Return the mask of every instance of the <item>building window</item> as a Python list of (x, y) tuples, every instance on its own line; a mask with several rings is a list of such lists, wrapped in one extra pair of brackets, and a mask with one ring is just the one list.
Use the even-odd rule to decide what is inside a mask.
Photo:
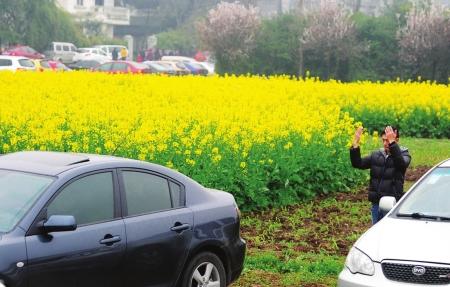
[(95, 0), (95, 5), (98, 6), (104, 6), (104, 0)]
[(84, 0), (77, 0), (77, 5), (80, 6), (84, 6)]

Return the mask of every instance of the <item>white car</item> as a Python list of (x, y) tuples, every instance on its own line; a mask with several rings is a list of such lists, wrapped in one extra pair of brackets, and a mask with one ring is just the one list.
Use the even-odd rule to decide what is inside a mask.
[(27, 71), (25, 70), (30, 70), (34, 71), (35, 70), (35, 66), (33, 62), (29, 59), (25, 57), (17, 56), (5, 56), (0, 55), (0, 71), (3, 70), (16, 71), (20, 70)]
[(78, 50), (78, 54), (76, 54), (73, 58), (73, 62), (91, 60), (97, 61), (101, 63), (103, 63), (111, 60), (104, 51), (99, 48), (79, 48)]
[(404, 196), (396, 205), (394, 197), (383, 197), (380, 201), (380, 209), (386, 216), (361, 236), (351, 249), (347, 257), (344, 269), (339, 275), (338, 286), (343, 287), (394, 287), (439, 285), (444, 286), (450, 286), (450, 158), (436, 166), (420, 179)]
[(116, 49), (118, 53), (118, 57), (120, 58), (120, 52), (122, 48), (125, 48), (127, 52), (127, 55), (129, 55), (128, 49), (125, 46), (121, 45), (96, 45), (95, 48), (99, 48), (100, 49), (108, 56), (109, 60), (112, 60), (112, 53), (114, 49)]

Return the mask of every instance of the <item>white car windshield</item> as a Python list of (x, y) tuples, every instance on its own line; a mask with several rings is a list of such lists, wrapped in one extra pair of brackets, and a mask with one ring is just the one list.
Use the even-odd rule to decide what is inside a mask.
[(50, 177), (20, 172), (4, 170), (0, 170), (0, 232), (5, 233), (11, 230), (25, 214), (34, 203), (40, 195), (50, 184), (54, 180)]
[(412, 190), (398, 208), (397, 211), (397, 216), (404, 216), (416, 218), (441, 219), (450, 219), (450, 168), (441, 167), (434, 170)]

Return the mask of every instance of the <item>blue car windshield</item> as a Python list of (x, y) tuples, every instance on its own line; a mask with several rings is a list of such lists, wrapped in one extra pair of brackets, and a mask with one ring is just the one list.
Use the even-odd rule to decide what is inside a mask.
[(398, 214), (405, 215), (414, 215), (416, 217), (437, 217), (450, 218), (450, 168), (441, 167), (434, 170), (423, 179), (414, 189), (410, 191), (407, 198), (402, 202), (397, 211)]
[(11, 231), (19, 221), (31, 207), (37, 199), (53, 181), (53, 178), (45, 176), (38, 175), (15, 171), (4, 170), (0, 170), (0, 232), (5, 233)]

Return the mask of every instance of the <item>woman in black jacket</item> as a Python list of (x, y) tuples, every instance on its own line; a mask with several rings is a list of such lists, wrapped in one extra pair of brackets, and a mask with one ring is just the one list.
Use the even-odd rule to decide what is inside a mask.
[(410, 164), (411, 158), (407, 148), (398, 146), (399, 138), (399, 130), (387, 125), (382, 134), (382, 138), (384, 147), (379, 150), (372, 152), (369, 156), (361, 158), (359, 143), (363, 128), (359, 127), (356, 132), (353, 144), (350, 150), (350, 155), (352, 166), (361, 169), (370, 169), (370, 180), (368, 198), (372, 205), (372, 224), (377, 223), (383, 216), (379, 211), (379, 202), (381, 197), (386, 196), (393, 196), (398, 200), (402, 197), (404, 181), (406, 170)]

